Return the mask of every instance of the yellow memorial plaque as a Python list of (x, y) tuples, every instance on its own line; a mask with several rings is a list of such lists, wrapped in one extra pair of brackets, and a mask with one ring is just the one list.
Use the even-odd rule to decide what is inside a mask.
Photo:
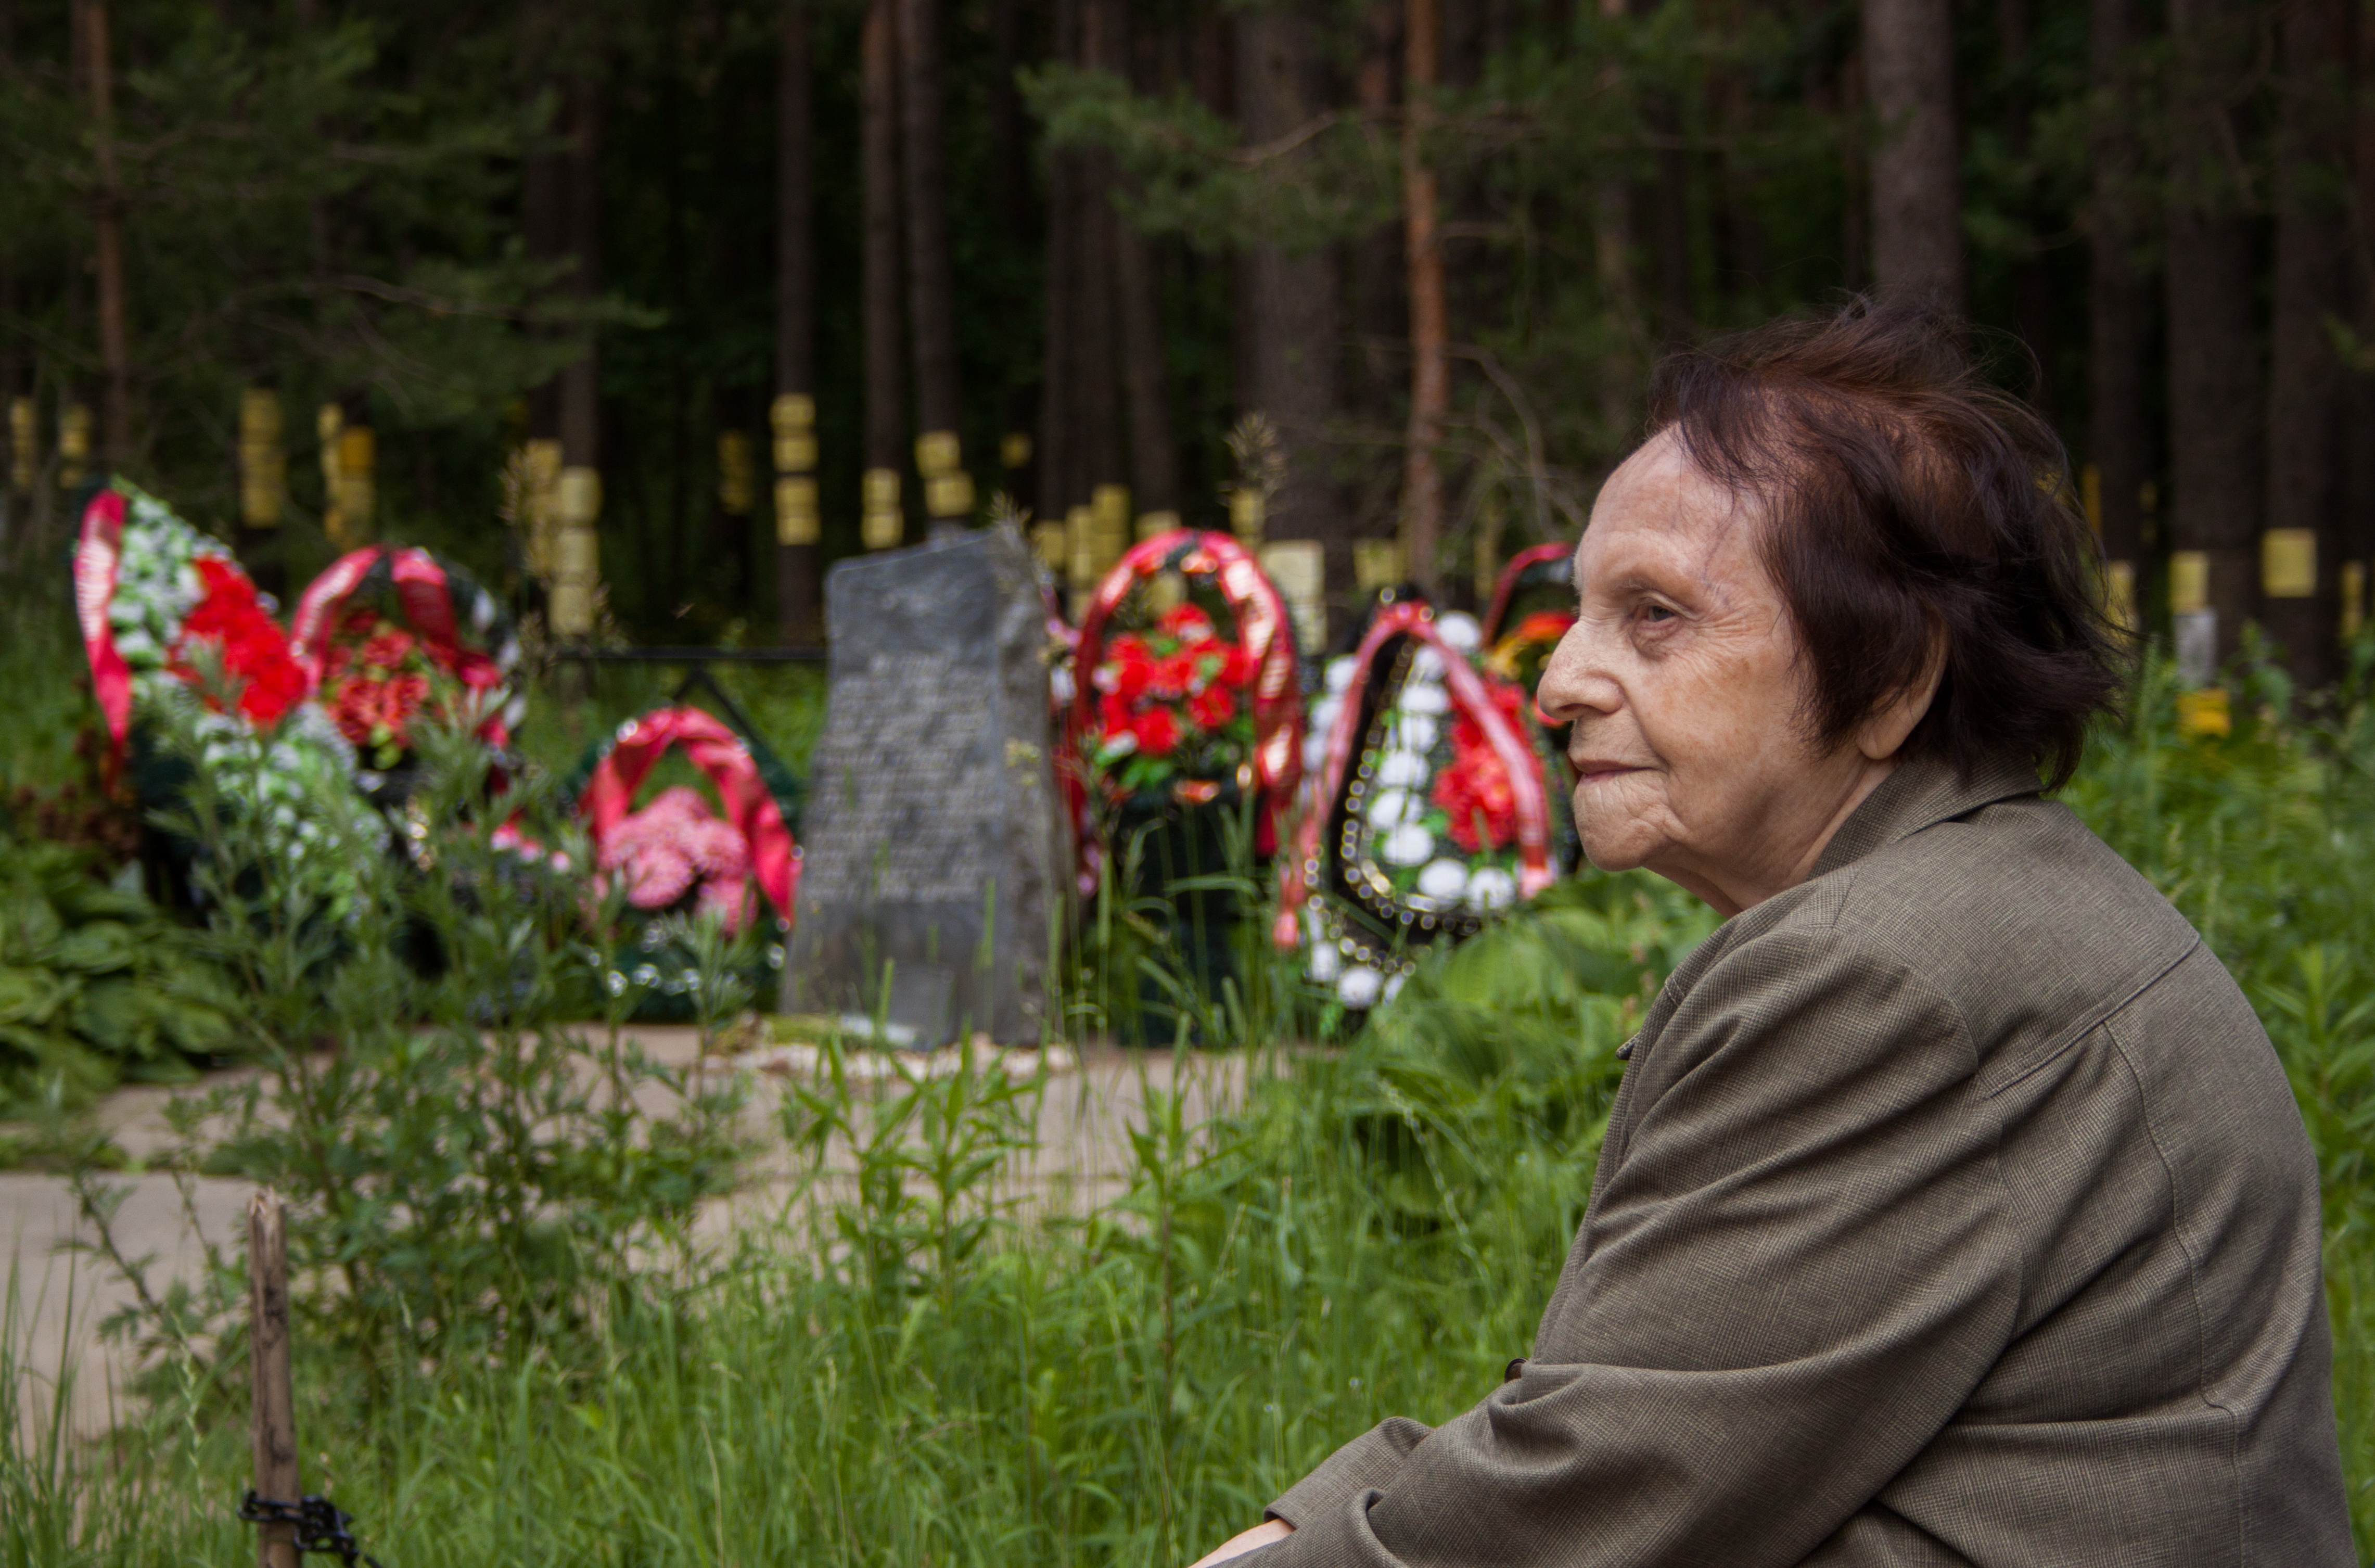
[(1307, 655), (1316, 655), (1326, 647), (1327, 629), (1324, 552), (1320, 543), (1311, 540), (1280, 540), (1263, 546), (1258, 553), (1259, 563), (1292, 611), (1299, 648)]
[(2180, 550), (2172, 553), (2170, 560), (2170, 595), (2172, 614), (2185, 614), (2209, 608), (2209, 558), (2206, 551)]
[(1403, 543), (1398, 538), (1370, 538), (1353, 541), (1355, 586), (1363, 595), (1396, 586), (1405, 581)]
[(1249, 486), (1240, 486), (1231, 489), (1228, 498), (1232, 531), (1241, 544), (1251, 549), (1258, 549), (1261, 545), (1266, 523), (1266, 501), (1261, 490)]
[(774, 486), (775, 530), (779, 546), (813, 546), (820, 541), (821, 526), (817, 483), (811, 475), (786, 475), (777, 479)]
[(954, 431), (928, 431), (917, 437), (916, 443), (916, 459), (918, 471), (928, 479), (954, 471), (961, 464), (960, 438)]
[(2262, 537), (2263, 592), (2270, 598), (2302, 598), (2314, 596), (2317, 584), (2315, 531), (2305, 528), (2269, 529)]

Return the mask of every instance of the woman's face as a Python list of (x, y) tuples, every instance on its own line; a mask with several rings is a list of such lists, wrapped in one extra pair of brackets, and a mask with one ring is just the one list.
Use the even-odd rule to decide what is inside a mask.
[(1782, 596), (1759, 559), (1760, 509), (1699, 474), (1670, 431), (1648, 442), (1603, 487), (1575, 559), (1580, 616), (1551, 655), (1537, 697), (1547, 716), (1573, 724), (1568, 754), (1579, 775), (1573, 802), (1583, 851), (1601, 869), (1649, 868), (1691, 890), (1728, 916), (1804, 878), (1833, 831), (1893, 766), (1894, 739), (1878, 760), (1852, 743), (1827, 752), (1808, 743), (1799, 644)]

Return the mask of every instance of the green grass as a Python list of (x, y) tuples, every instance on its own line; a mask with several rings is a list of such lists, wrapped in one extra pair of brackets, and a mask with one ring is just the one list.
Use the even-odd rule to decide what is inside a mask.
[[(1137, 1179), (1127, 1199), (1084, 1220), (1026, 1223), (978, 1172), (1023, 1138), (1030, 1094), (1072, 1092), (1068, 1079), (1012, 1091), (967, 1079), (884, 1101), (830, 1084), (798, 1104), (784, 1130), (798, 1151), (831, 1133), (867, 1153), (859, 1181), (774, 1228), (753, 1227), (705, 1270), (618, 1280), (587, 1340), (401, 1368), (367, 1389), (350, 1367), (302, 1361), (299, 1412), (308, 1486), (335, 1493), (389, 1568), (441, 1563), (1184, 1563), (1235, 1529), (1332, 1446), (1389, 1412), (1436, 1420), (1471, 1404), (1527, 1344), (1585, 1198), (1617, 1070), (1612, 1052), (1665, 972), (1713, 923), (1693, 902), (1645, 878), (1582, 878), (1425, 970), (1365, 1033), (1334, 1056), (1264, 1050), (1243, 1113), (1197, 1127), (1160, 1096), (1136, 1138)], [(2325, 1178), (2337, 1404), (2361, 1547), (2375, 1540), (2375, 1178), (2366, 1135), (2374, 1118), (2375, 731), (2363, 706), (2313, 726), (2248, 722), (2227, 740), (2184, 739), (2158, 674), (2138, 694), (2136, 722), (2101, 736), (2067, 798), (2202, 925), (2264, 1018), (2298, 1091)], [(0, 1363), (0, 1564), (227, 1562), (253, 1549), (228, 1515), (245, 1480), (243, 1372), (161, 1380), (148, 1417), (98, 1445), (59, 1442), (7, 1406), (19, 1379)]]

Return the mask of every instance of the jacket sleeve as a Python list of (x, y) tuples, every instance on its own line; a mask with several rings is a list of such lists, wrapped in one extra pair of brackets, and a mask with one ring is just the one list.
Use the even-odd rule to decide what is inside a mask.
[(1474, 1564), (1796, 1564), (1842, 1526), (1952, 1418), (2008, 1343), (2021, 1294), (2021, 1261), (1996, 1161), (1995, 1121), (1973, 1084), (1974, 1051), (1956, 1009), (1908, 970), (1845, 933), (1791, 933), (1753, 938), (1717, 961), (1631, 1066), (1639, 1094), (1613, 1138), (1599, 1193), (1520, 1376), (1384, 1463), (1394, 1439), (1362, 1438), (1273, 1506), (1297, 1531), (1260, 1552), (1259, 1568), (1431, 1568)]
[(1347, 1501), (1373, 1489), (1383, 1489), (1409, 1454), (1431, 1431), (1417, 1421), (1392, 1417), (1341, 1447), (1265, 1510), (1265, 1517), (1282, 1520), (1300, 1529), (1313, 1520), (1331, 1514)]

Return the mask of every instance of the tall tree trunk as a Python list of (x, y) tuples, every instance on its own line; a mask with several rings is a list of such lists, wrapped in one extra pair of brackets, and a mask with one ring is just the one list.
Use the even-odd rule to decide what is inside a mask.
[[(2363, 434), (2375, 429), (2375, 376), (2363, 370), (2347, 377), (2345, 396), (2350, 429), (2362, 434), (2346, 443), (2345, 500), (2342, 535), (2342, 618), (2345, 635), (2355, 637), (2363, 633), (2370, 612), (2369, 576), (2375, 572), (2375, 442)], [(2375, 25), (2361, 23), (2354, 53), (2356, 88), (2353, 125), (2354, 196), (2361, 234), (2375, 239)], [(2362, 342), (2375, 341), (2375, 266), (2363, 262), (2353, 267), (2351, 317)]]
[(868, 0), (861, 31), (862, 168), (864, 224), (862, 302), (866, 371), (865, 473), (862, 529), (868, 548), (895, 546), (902, 536), (901, 479), (905, 420), (903, 360), (899, 193), (897, 0)]
[(1437, 225), (1438, 183), (1424, 147), (1432, 99), (1439, 76), (1440, 21), (1436, 0), (1408, 0), (1404, 30), (1407, 82), (1401, 155), (1412, 363), (1402, 508), (1404, 561), (1411, 578), (1430, 595), (1438, 592), (1438, 559), (1443, 523), (1443, 495), (1436, 454), (1450, 404), (1444, 267)]
[[(2050, 420), (2056, 415), (2053, 368), (2057, 349), (2052, 288), (2040, 242), (2040, 232), (2050, 223), (2036, 196), (2037, 182), (2027, 178), (2018, 204), (2022, 249), (2012, 264), (2015, 328), (2036, 360), (2037, 371), (2030, 399)], [(2010, 84), (2004, 110), (2004, 134), (2008, 148), (2015, 161), (2026, 163), (2032, 150), (2035, 90), (2033, 85), (2034, 0), (1998, 0), (1999, 41)]]
[(1862, 36), (1866, 86), (1879, 143), (1871, 160), (1873, 261), (1876, 283), (1892, 294), (1957, 312), (1964, 308), (1965, 275), (1960, 230), (1959, 151), (1955, 104), (1952, 0), (1863, 0)]
[[(560, 371), (558, 401), (561, 467), (557, 493), (560, 558), (551, 619), (556, 635), (579, 640), (593, 632), (600, 585), (597, 525), (601, 504), (597, 347), (589, 327), (585, 353)], [(572, 79), (564, 90), (570, 136), (562, 170), (567, 242), (573, 265), (568, 286), (582, 306), (589, 309), (599, 289), (601, 275), (600, 139), (601, 105), (597, 84), (583, 77)]]
[(81, 0), (79, 17), (94, 128), (93, 142), (97, 177), (94, 206), (97, 314), (104, 385), (101, 420), (102, 455), (108, 466), (118, 466), (129, 460), (132, 446), (127, 308), (123, 245), (121, 197), (114, 147), (110, 22), (105, 0)]
[(1136, 507), (1140, 516), (1167, 514), (1176, 521), (1180, 504), (1167, 374), (1154, 272), (1149, 243), (1117, 215), (1114, 231), (1117, 289), (1119, 296), (1124, 378), (1129, 414), (1130, 472)]
[[(1410, 319), (1406, 224), (1388, 220), (1346, 243), (1343, 258), (1349, 335), (1355, 352), (1346, 359), (1345, 410), (1349, 418), (1381, 430), (1406, 422), (1410, 371), (1407, 348)], [(1367, 0), (1360, 23), (1360, 55), (1352, 81), (1353, 104), (1370, 136), (1382, 135), (1397, 112), (1406, 75), (1402, 40), (1406, 0)], [(1392, 486), (1398, 497), (1402, 475), (1379, 471), (1356, 483), (1352, 504), (1358, 516), (1382, 514), (1398, 508), (1396, 498), (1369, 490), (1381, 483)]]
[[(1046, 218), (1046, 289), (1043, 305), (1044, 339), (1035, 496), (1039, 517), (1060, 525), (1076, 499), (1072, 494), (1074, 410), (1078, 399), (1075, 383), (1075, 312), (1081, 270), (1081, 154), (1072, 148), (1050, 147), (1047, 157), (1047, 202)], [(1082, 0), (1055, 0), (1052, 57), (1058, 62), (1077, 60)]]
[[(1076, 199), (1078, 271), (1069, 308), (1076, 313), (1072, 332), (1072, 470), (1066, 487), (1067, 508), (1090, 502), (1101, 487), (1123, 484), (1126, 475), (1119, 371), (1120, 348), (1116, 257), (1116, 220), (1110, 197), (1114, 180), (1113, 159), (1102, 149), (1092, 149), (1081, 157)], [(1085, 0), (1080, 10), (1079, 63), (1088, 69), (1119, 70), (1123, 65), (1117, 34), (1120, 0)]]
[(1843, 62), (1839, 73), (1840, 171), (1844, 197), (1840, 231), (1841, 278), (1845, 288), (1860, 293), (1871, 286), (1871, 169), (1868, 127), (1870, 108), (1861, 48), (1859, 42)]
[[(1121, 348), (1121, 375), (1128, 409), (1129, 473), (1136, 513), (1158, 525), (1177, 525), (1180, 501), (1168, 375), (1153, 246), (1116, 212), (1113, 230), (1116, 294)], [(1134, 33), (1127, 29), (1130, 15), (1128, 6), (1114, 6), (1112, 48), (1126, 62), (1134, 90), (1152, 94), (1163, 88), (1157, 56), (1176, 21), (1161, 20)]]
[(2305, 688), (2323, 687), (2338, 674), (2339, 592), (2346, 371), (2330, 336), (2328, 321), (2347, 318), (2348, 289), (2349, 65), (2353, 51), (2351, 0), (2300, 0), (2284, 15), (2280, 50), (2282, 109), (2278, 140), (2269, 416), (2267, 535), (2263, 546), (2264, 609), (2269, 633), (2285, 648), (2295, 679)]
[[(1601, 445), (1612, 454), (1619, 448), (1630, 428), (1642, 383), (1649, 340), (1637, 271), (1637, 230), (1633, 192), (1621, 179), (1603, 177), (1592, 190), (1592, 230), (1595, 274), (1611, 342), (1602, 361), (1600, 379)], [(1612, 60), (1601, 67), (1598, 79), (1602, 89), (1613, 95), (1623, 86), (1623, 67)], [(1625, 15), (1625, 0), (1598, 0), (1599, 16), (1613, 20)], [(1478, 595), (1489, 595), (1493, 585), (1479, 575)]]
[[(581, 77), (569, 84), (570, 144), (566, 155), (567, 239), (573, 264), (570, 287), (583, 307), (590, 308), (601, 287), (600, 126), (602, 107), (597, 85)], [(588, 352), (561, 372), (560, 433), (564, 466), (597, 467), (599, 459), (598, 360), (589, 334)]]
[(786, 644), (812, 644), (821, 640), (820, 514), (815, 476), (814, 253), (811, 150), (812, 70), (807, 0), (788, 0), (779, 37), (777, 116), (775, 401), (771, 410), (775, 491), (779, 639)]
[[(1238, 325), (1240, 403), (1270, 418), (1282, 437), (1288, 461), (1287, 476), (1270, 504), (1267, 526), (1272, 537), (1315, 539), (1323, 545), (1332, 621), (1350, 606), (1335, 590), (1352, 580), (1352, 528), (1336, 493), (1326, 442), (1339, 407), (1335, 271), (1325, 251), (1292, 253), (1278, 245), (1255, 245), (1241, 253), (1238, 270)], [(1255, 147), (1274, 143), (1307, 123), (1318, 112), (1317, 43), (1311, 18), (1300, 6), (1240, 10), (1236, 15), (1237, 102), (1242, 134)]]
[(2172, 159), (2166, 258), (2172, 501), (2172, 608), (2195, 619), (2179, 625), (2180, 656), (2191, 679), (2209, 678), (2209, 660), (2222, 661), (2239, 647), (2242, 627), (2260, 610), (2258, 545), (2264, 494), (2260, 410), (2265, 407), (2255, 306), (2254, 236), (2229, 151), (2249, 143), (2234, 106), (2246, 95), (2242, 77), (2251, 67), (2250, 0), (2171, 0), (2168, 14), (2174, 50)]
[(990, 159), (989, 180), (990, 203), (1002, 238), (1017, 246), (1028, 242), (1030, 200), (1025, 115), (1016, 75), (1023, 62), (1023, 0), (990, 0), (990, 27), (993, 77), (989, 86)]
[(937, 525), (960, 519), (971, 512), (970, 486), (962, 480), (959, 373), (944, 179), (941, 80), (939, 53), (939, 0), (897, 0), (910, 325), (920, 431), (917, 451), (928, 511)]
[[(993, 78), (989, 86), (990, 158), (989, 197), (997, 232), (1002, 243), (1022, 254), (1034, 245), (1030, 147), (1025, 112), (1016, 77), (1025, 59), (1025, 0), (990, 0), (990, 25)], [(1009, 384), (1000, 416), (1001, 482), (1021, 507), (1036, 507), (1039, 500), (1031, 465), (1035, 405), (1045, 389), (1018, 379)]]
[[(2156, 291), (2138, 257), (2150, 226), (2139, 151), (2127, 114), (2107, 114), (2092, 142), (2093, 194), (2086, 222), (2089, 245), (2089, 500), (2099, 528), (2113, 607), (2137, 625), (2145, 560), (2144, 488), (2155, 471), (2153, 426), (2147, 403)], [(2099, 97), (2123, 102), (2137, 48), (2145, 37), (2140, 0), (2090, 0), (2090, 86)]]

